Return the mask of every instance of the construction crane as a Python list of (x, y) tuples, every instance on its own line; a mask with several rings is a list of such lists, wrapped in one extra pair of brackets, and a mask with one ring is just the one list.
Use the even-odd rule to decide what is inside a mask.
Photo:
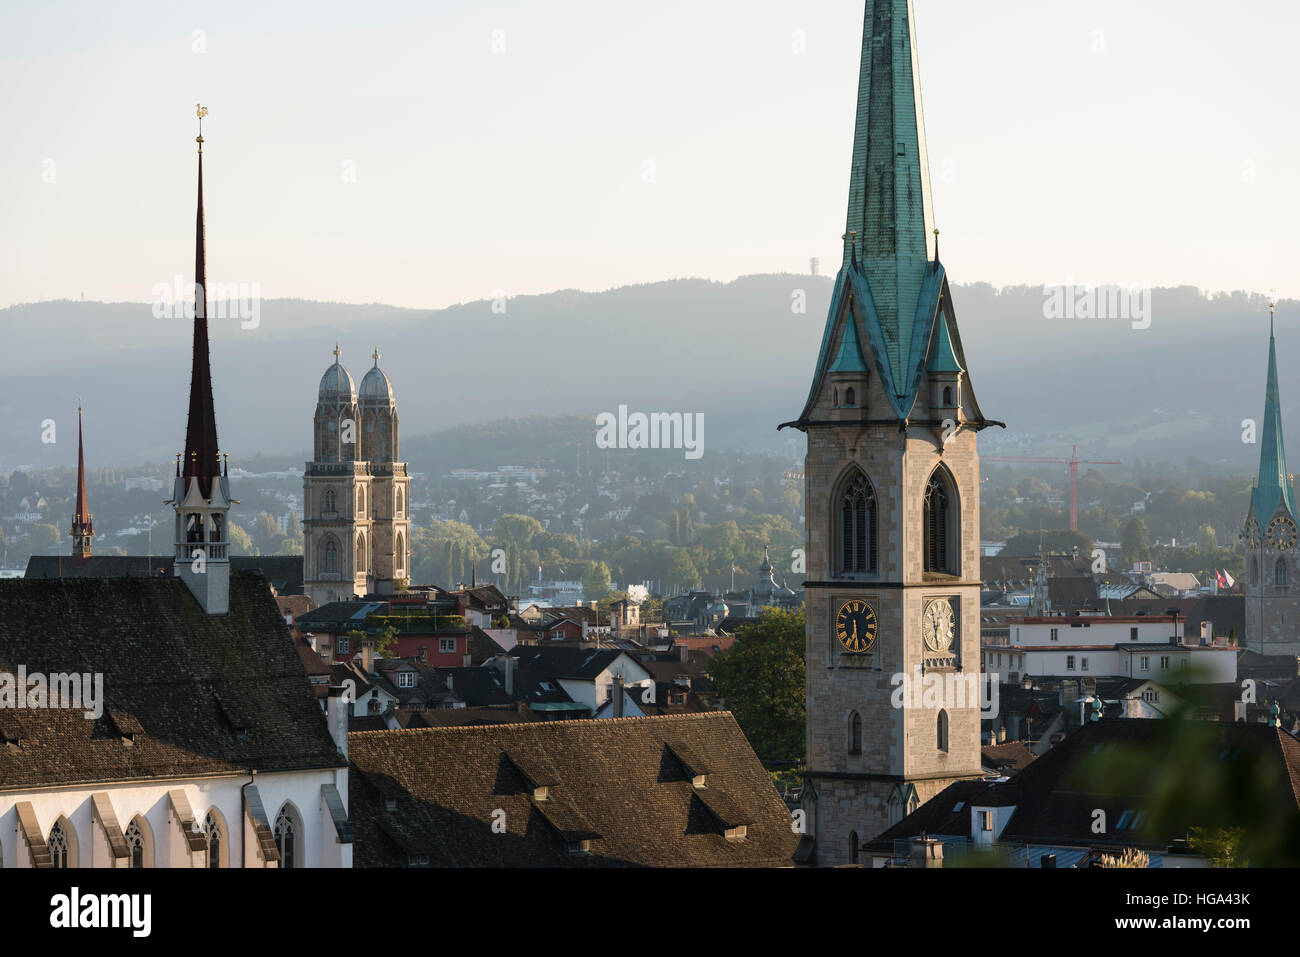
[(1070, 530), (1078, 532), (1078, 469), (1080, 464), (1113, 466), (1124, 464), (1118, 461), (1079, 460), (1077, 456), (1077, 444), (1072, 449), (1072, 455), (1070, 459), (1035, 457), (980, 456), (982, 461), (1060, 464), (1070, 465)]

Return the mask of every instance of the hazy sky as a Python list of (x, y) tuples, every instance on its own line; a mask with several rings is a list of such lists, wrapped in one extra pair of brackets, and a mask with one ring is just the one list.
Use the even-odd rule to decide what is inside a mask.
[[(209, 107), (205, 161), (210, 280), (260, 284), (261, 295), (434, 307), (480, 298), (701, 276), (722, 280), (756, 272), (805, 271), (814, 255), (833, 273), (841, 246), (862, 24), (862, 0), (660, 0), (654, 3), (590, 0), (268, 3), (5, 3), (0, 15), (0, 305), (61, 297), (148, 302), (155, 284), (192, 279), (196, 101)], [(916, 0), (923, 89), (942, 255), (955, 281), (1183, 284), (1300, 296), (1294, 241), (1300, 230), (1300, 71), (1294, 52), (1300, 8), (1293, 0), (1087, 0)]]

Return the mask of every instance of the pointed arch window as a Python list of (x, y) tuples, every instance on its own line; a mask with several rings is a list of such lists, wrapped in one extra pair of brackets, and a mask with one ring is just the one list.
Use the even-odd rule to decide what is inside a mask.
[(850, 863), (857, 865), (860, 861), (860, 846), (859, 837), (856, 831), (850, 832)]
[(923, 533), (924, 571), (957, 575), (956, 559), (959, 545), (956, 522), (956, 498), (953, 486), (944, 469), (940, 468), (932, 474), (925, 491), (923, 514)]
[(846, 389), (845, 396), (845, 406), (849, 408), (857, 408), (856, 394), (855, 390), (851, 387)]
[(1285, 558), (1278, 558), (1275, 564), (1275, 587), (1282, 589), (1288, 588), (1288, 570)]
[(866, 476), (857, 471), (844, 487), (838, 502), (839, 514), (838, 518), (839, 544), (838, 555), (839, 573), (848, 575), (873, 573), (877, 571), (877, 505), (874, 490)]
[(365, 495), (364, 488), (357, 488), (356, 511), (359, 517), (364, 515), (365, 509)]
[(214, 869), (222, 868), (222, 856), (225, 845), (225, 838), (222, 823), (210, 810), (205, 819), (204, 832), (207, 845), (207, 867)]
[(363, 535), (359, 533), (356, 540), (354, 571), (358, 573), (364, 572), (369, 569), (365, 560), (365, 540)]
[(295, 814), (291, 813), (290, 809), (287, 805), (282, 808), (277, 816), (274, 827), (274, 837), (280, 856), (280, 868), (298, 867), (300, 863), (297, 856), (299, 848), (299, 830)]
[(1249, 583), (1256, 586), (1259, 582), (1259, 563), (1257, 557), (1252, 556), (1250, 560), (1249, 571)]
[(327, 573), (337, 573), (339, 570), (339, 553), (338, 544), (333, 537), (328, 537), (322, 545), (321, 562), (321, 571)]
[(131, 821), (123, 834), (128, 848), (130, 859), (130, 867), (134, 869), (142, 869), (152, 865), (152, 856), (149, 838), (146, 830), (147, 826), (137, 817)]
[(848, 753), (854, 755), (861, 754), (862, 748), (862, 719), (860, 714), (855, 710), (850, 716), (848, 742)]
[(396, 515), (399, 517), (403, 515), (404, 509), (404, 497), (403, 490), (399, 487), (396, 492)]
[(396, 539), (395, 560), (395, 565), (398, 570), (405, 570), (405, 544), (404, 535), (399, 532)]
[(52, 826), (47, 842), (52, 858), (52, 866), (56, 868), (67, 868), (75, 866), (75, 855), (68, 825), (66, 825), (64, 819), (60, 819)]
[(937, 747), (939, 751), (947, 753), (949, 749), (949, 721), (948, 716), (945, 710), (940, 710), (937, 720)]
[(323, 512), (328, 513), (336, 512), (336, 496), (334, 490), (330, 489), (324, 493), (323, 504)]

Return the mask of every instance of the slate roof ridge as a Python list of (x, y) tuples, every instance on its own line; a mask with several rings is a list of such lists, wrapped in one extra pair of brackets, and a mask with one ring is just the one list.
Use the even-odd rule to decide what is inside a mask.
[(706, 719), (724, 715), (735, 720), (733, 713), (728, 710), (656, 715), (632, 716), (620, 718), (596, 718), (557, 722), (530, 722), (504, 725), (443, 726), (445, 727), (397, 729), (381, 731), (351, 731), (349, 735), (398, 734), (420, 734), (444, 732), (462, 732), (475, 731), (499, 733), (502, 728), (516, 729), (533, 727), (539, 724), (558, 727), (581, 727), (638, 722), (674, 723), (682, 721)]

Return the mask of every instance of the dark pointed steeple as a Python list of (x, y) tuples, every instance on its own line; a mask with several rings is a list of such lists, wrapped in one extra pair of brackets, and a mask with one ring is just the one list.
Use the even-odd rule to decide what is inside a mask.
[(198, 158), (198, 195), (196, 216), (195, 301), (191, 383), (185, 449), (182, 460), (182, 477), (199, 479), (200, 492), (205, 498), (210, 497), (213, 480), (221, 474), (218, 449), (210, 366), (207, 315), (205, 234), (204, 217), (201, 120), (206, 110), (199, 107), (200, 128)]
[(76, 504), (70, 533), (73, 541), (73, 558), (86, 559), (91, 556), (94, 533), (92, 516), (88, 508), (86, 488), (82, 431), (82, 410), (79, 403), (78, 412), (78, 460)]
[(1261, 454), (1257, 486), (1253, 491), (1252, 502), (1255, 517), (1260, 526), (1266, 525), (1274, 516), (1280, 503), (1284, 504), (1293, 518), (1300, 518), (1296, 509), (1294, 493), (1286, 467), (1277, 371), (1274, 321), (1272, 313), (1275, 308), (1271, 306), (1269, 351), (1264, 421), (1260, 437)]

